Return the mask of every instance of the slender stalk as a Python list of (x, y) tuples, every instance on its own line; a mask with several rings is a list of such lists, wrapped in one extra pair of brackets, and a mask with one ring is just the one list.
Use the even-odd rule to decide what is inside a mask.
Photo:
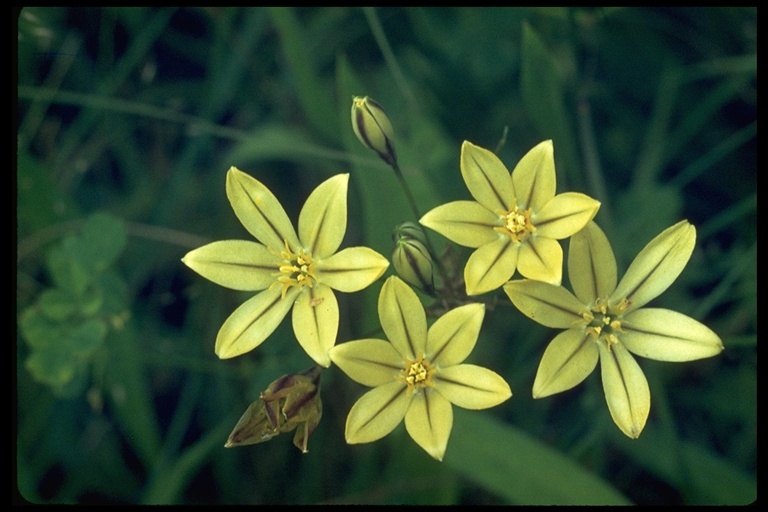
[(410, 206), (413, 213), (417, 221), (422, 217), (415, 200), (413, 195), (405, 179), (399, 166), (396, 161), (392, 166), (392, 167), (405, 193)]

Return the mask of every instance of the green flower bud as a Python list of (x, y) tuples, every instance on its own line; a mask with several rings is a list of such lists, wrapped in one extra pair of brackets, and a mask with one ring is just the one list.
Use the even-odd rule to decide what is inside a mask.
[(397, 225), (393, 234), (393, 238), (395, 242), (402, 238), (414, 239), (417, 240), (426, 246), (427, 244), (426, 234), (418, 223), (407, 221)]
[(267, 441), (280, 434), (296, 429), (293, 444), (306, 454), (308, 439), (318, 425), (322, 415), (322, 405), (320, 397), (320, 367), (316, 366), (309, 370), (295, 374), (284, 375), (270, 384), (266, 391), (261, 393), (260, 398), (249, 406), (234, 428), (224, 447), (231, 447), (255, 444)]
[(433, 259), (426, 245), (425, 234), (417, 224), (407, 222), (400, 225), (395, 231), (395, 246), (392, 256), (392, 262), (398, 274), (404, 281), (430, 295), (435, 295), (433, 272)]
[(369, 97), (353, 97), (353, 102), (351, 110), (351, 119), (354, 132), (363, 145), (375, 151), (385, 162), (391, 166), (395, 165), (397, 160), (394, 143), (394, 134), (390, 120), (381, 106)]

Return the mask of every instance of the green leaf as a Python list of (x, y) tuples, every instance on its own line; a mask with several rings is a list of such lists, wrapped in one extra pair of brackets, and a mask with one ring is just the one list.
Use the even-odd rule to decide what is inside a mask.
[(100, 289), (93, 287), (89, 287), (84, 293), (82, 297), (80, 297), (79, 304), (80, 313), (85, 317), (90, 317), (96, 314), (101, 308), (103, 301), (103, 295)]
[(52, 320), (41, 313), (39, 309), (31, 307), (23, 311), (19, 320), (19, 325), (22, 336), (33, 349), (41, 349), (56, 344), (67, 335), (67, 328), (65, 324)]
[(66, 385), (75, 375), (78, 363), (72, 356), (69, 350), (64, 346), (60, 344), (58, 345), (51, 345), (41, 350), (34, 350), (27, 359), (25, 365), (27, 369), (33, 376), (37, 380), (50, 386), (57, 387)]
[(76, 236), (68, 236), (63, 239), (61, 244), (51, 248), (47, 254), (47, 264), (48, 270), (55, 285), (70, 292), (76, 296), (82, 295), (91, 281), (92, 276), (79, 260), (76, 256), (78, 242)]
[[(47, 255), (47, 265), (53, 282), (65, 292), (69, 292), (77, 298), (83, 296), (89, 286), (98, 275), (111, 265), (123, 250), (127, 239), (125, 227), (123, 221), (107, 213), (97, 213), (87, 219), (80, 234), (65, 237), (60, 244), (51, 248)], [(93, 301), (101, 299), (91, 296), (86, 299), (81, 306), (86, 316), (95, 313), (101, 306)]]
[(69, 349), (72, 355), (83, 359), (87, 358), (95, 352), (102, 344), (107, 332), (107, 326), (103, 321), (96, 319), (91, 319), (86, 321), (74, 329), (70, 336), (65, 341), (65, 347)]
[(76, 313), (78, 304), (73, 296), (65, 290), (58, 288), (51, 288), (43, 291), (38, 298), (38, 305), (42, 314), (50, 320), (59, 321), (66, 320)]
[(507, 500), (512, 504), (539, 505), (622, 505), (630, 504), (628, 499), (606, 482), (569, 458), (518, 429), (486, 414), (454, 408), (454, 426), (449, 442), (444, 462), (466, 477)]
[(82, 397), (90, 380), (90, 366), (81, 362), (75, 361), (74, 368), (74, 374), (67, 382), (61, 385), (52, 386), (51, 390), (55, 396), (66, 399)]
[(128, 289), (126, 284), (122, 277), (112, 270), (108, 269), (98, 277), (98, 285), (101, 291), (102, 300), (101, 309), (104, 314), (111, 315), (117, 315), (122, 314), (128, 309)]

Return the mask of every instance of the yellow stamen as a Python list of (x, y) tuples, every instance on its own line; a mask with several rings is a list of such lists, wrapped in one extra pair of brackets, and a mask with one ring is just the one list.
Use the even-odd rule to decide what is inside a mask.
[(582, 311), (581, 315), (583, 319), (583, 323), (586, 327), (586, 332), (595, 338), (595, 340), (602, 340), (606, 343), (609, 351), (612, 345), (620, 342), (617, 333), (622, 332), (622, 314), (628, 307), (630, 303), (627, 299), (623, 299), (615, 306), (609, 306), (604, 299), (598, 298), (591, 309)]
[(285, 298), (287, 292), (291, 287), (295, 286), (300, 289), (305, 286), (312, 288), (317, 281), (317, 278), (314, 272), (314, 262), (310, 253), (306, 252), (303, 248), (298, 248), (298, 253), (294, 253), (291, 249), (286, 239), (285, 242), (285, 250), (280, 252), (280, 256), (283, 260), (283, 264), (278, 267), (279, 272), (272, 274), (277, 278), (275, 283), (272, 286), (282, 285), (282, 291), (281, 298)]
[(536, 231), (536, 227), (532, 224), (530, 219), (532, 212), (530, 208), (526, 210), (522, 210), (516, 207), (512, 210), (501, 214), (504, 221), (504, 226), (492, 228), (496, 231), (506, 233), (515, 243), (520, 243), (526, 240), (528, 236)]
[(408, 386), (407, 393), (409, 397), (415, 388), (431, 387), (435, 384), (431, 380), (432, 375), (436, 374), (436, 368), (430, 364), (428, 360), (424, 358), (422, 353), (414, 360), (405, 359), (405, 367), (396, 378), (402, 381)]

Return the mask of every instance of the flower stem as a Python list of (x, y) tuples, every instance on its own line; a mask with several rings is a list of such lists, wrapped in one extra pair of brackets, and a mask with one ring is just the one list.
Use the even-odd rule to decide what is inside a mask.
[(406, 195), (408, 201), (413, 213), (415, 215), (417, 222), (421, 217), (421, 215), (412, 193), (405, 180), (399, 165), (395, 162), (392, 167)]

